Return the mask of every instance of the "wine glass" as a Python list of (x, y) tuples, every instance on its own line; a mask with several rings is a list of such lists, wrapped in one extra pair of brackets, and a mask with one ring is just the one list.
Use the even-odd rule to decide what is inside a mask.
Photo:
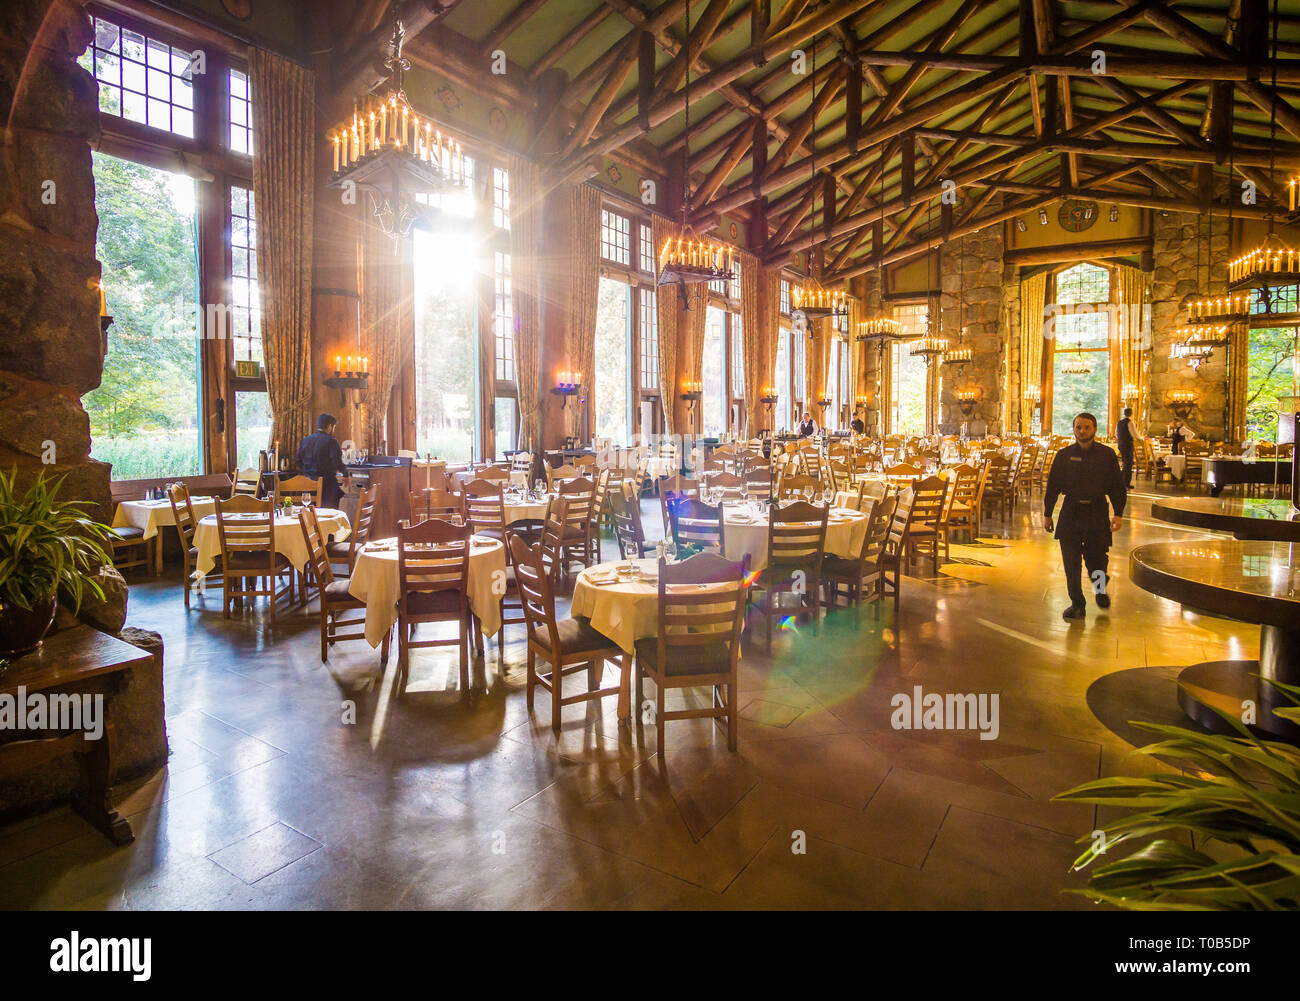
[(664, 537), (664, 558), (667, 563), (672, 563), (676, 562), (677, 556), (677, 545), (675, 540), (670, 534)]
[(301, 503), (303, 508), (307, 508), (311, 506), (313, 499), (313, 495), (309, 492), (303, 492), (301, 495)]

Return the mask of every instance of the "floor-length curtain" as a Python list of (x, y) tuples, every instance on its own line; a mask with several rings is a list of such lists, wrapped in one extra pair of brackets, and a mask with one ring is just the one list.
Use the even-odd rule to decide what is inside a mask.
[[(703, 350), (708, 304), (706, 284), (697, 284), (690, 288), (689, 308), (679, 315), (679, 329), (682, 335), (680, 350), (686, 351), (684, 360), (687, 380), (698, 383), (702, 382)], [(696, 433), (702, 425), (703, 400), (696, 402), (693, 413), (694, 427), (684, 429), (683, 433)], [(724, 400), (723, 412), (727, 411), (727, 404)]]
[(263, 349), (268, 394), (272, 417), (271, 439), (280, 443), (281, 452), (293, 453), (312, 428), (312, 367), (310, 336), (311, 259), (313, 239), (314, 185), (315, 84), (313, 72), (284, 58), (254, 47), (249, 50), (249, 75), (258, 135), (253, 158)]
[(1146, 301), (1147, 275), (1137, 268), (1121, 264), (1117, 269), (1118, 313), (1119, 321), (1117, 335), (1119, 345), (1121, 397), (1125, 386), (1131, 387), (1132, 397), (1138, 406), (1139, 420), (1145, 408), (1144, 403), (1149, 392), (1146, 359), (1150, 335), (1146, 325)]
[(535, 163), (517, 155), (511, 155), (508, 164), (511, 195), (510, 237), (516, 380), (519, 417), (519, 447), (533, 451), (540, 443), (541, 410), (547, 401), (539, 396), (539, 340), (540, 334), (538, 284), (538, 215), (540, 211), (539, 169)]
[(1033, 401), (1027, 398), (1027, 391), (1032, 387), (1038, 387), (1040, 398), (1046, 396), (1042, 382), (1044, 313), (1046, 289), (1046, 273), (1041, 273), (1021, 280), (1020, 352), (1020, 431), (1027, 434), (1032, 428)]
[(368, 355), (370, 376), (362, 408), (364, 429), (354, 429), (354, 433), (371, 453), (379, 455), (381, 442), (384, 438), (384, 424), (397, 374), (400, 370), (405, 345), (414, 343), (412, 238), (406, 236), (396, 244), (375, 225), (369, 223), (364, 226), (361, 307), (361, 337), (363, 354)]
[(753, 437), (762, 425), (766, 408), (760, 401), (762, 390), (770, 376), (766, 361), (766, 341), (770, 336), (763, 323), (761, 298), (762, 274), (757, 259), (742, 252), (739, 256), (741, 271), (741, 308), (747, 435)]
[[(779, 352), (780, 332), (780, 287), (783, 270), (779, 267), (764, 267), (759, 282), (759, 316), (760, 332), (764, 346), (763, 379), (766, 385), (775, 388), (778, 383), (776, 376), (776, 360)], [(773, 431), (775, 431), (775, 415), (773, 415)], [(792, 383), (791, 388), (792, 394), (795, 388)]]
[(864, 351), (864, 345), (857, 341), (858, 326), (861, 321), (863, 310), (862, 301), (851, 296), (848, 300), (848, 338), (845, 362), (849, 365), (849, 380), (847, 405), (849, 414), (850, 425), (857, 412), (857, 397), (862, 394), (862, 358)]
[[(660, 399), (665, 431), (669, 435), (676, 433), (675, 406), (677, 392), (678, 298), (678, 288), (674, 285), (657, 286), (656, 295), (659, 352), (658, 357)], [(655, 215), (652, 220), (652, 232), (656, 254), (668, 240), (676, 235), (677, 230), (668, 219)]]
[(566, 351), (570, 367), (581, 373), (586, 405), (568, 408), (569, 436), (580, 437), (580, 419), (593, 407), (594, 395), (591, 391), (595, 378), (595, 333), (599, 287), (600, 192), (594, 187), (584, 183), (573, 186), (570, 193), (569, 222), (570, 318)]

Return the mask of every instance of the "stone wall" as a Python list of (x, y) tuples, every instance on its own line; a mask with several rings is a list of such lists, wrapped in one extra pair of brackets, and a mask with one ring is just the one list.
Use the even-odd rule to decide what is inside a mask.
[(6, 0), (0, 7), (0, 117), (10, 125), (0, 136), (0, 256), (0, 468), (18, 467), (22, 483), (44, 469), (68, 476), (62, 496), (92, 501), (106, 518), (109, 512), (109, 466), (89, 459), (89, 422), (79, 398), (100, 384), (105, 343), (100, 324), (95, 243), (97, 228), (90, 144), (99, 140), (97, 84), (75, 61), (91, 40), (90, 22), (80, 7), (64, 0)]
[[(1153, 350), (1150, 369), (1150, 414), (1146, 430), (1147, 434), (1163, 434), (1174, 415), (1165, 405), (1166, 395), (1176, 389), (1194, 389), (1200, 400), (1187, 422), (1200, 436), (1215, 440), (1224, 440), (1228, 384), (1227, 379), (1226, 348), (1216, 348), (1211, 359), (1195, 371), (1182, 359), (1169, 359), (1174, 330), (1184, 322), (1185, 312), (1179, 306), (1185, 296), (1195, 293), (1218, 295), (1226, 293), (1226, 265), (1229, 254), (1229, 235), (1226, 217), (1214, 217), (1210, 241), (1208, 287), (1206, 273), (1205, 222), (1194, 215), (1179, 213), (1153, 214), (1153, 246), (1155, 266), (1152, 287), (1152, 320)], [(1200, 251), (1201, 270), (1197, 270), (1197, 247)]]
[[(964, 421), (970, 435), (1001, 432), (1007, 336), (1005, 319), (1008, 300), (1006, 287), (1016, 281), (1004, 266), (1005, 236), (1002, 224), (993, 224), (976, 233), (946, 243), (943, 248), (940, 305), (943, 334), (955, 348), (962, 325), (966, 327), (965, 344), (973, 350), (972, 360), (959, 369), (948, 364), (941, 367), (942, 387), (939, 429), (944, 434), (958, 434)], [(962, 414), (955, 399), (956, 390), (975, 387), (981, 395), (969, 421)], [(996, 211), (1000, 204), (990, 204), (989, 211)]]

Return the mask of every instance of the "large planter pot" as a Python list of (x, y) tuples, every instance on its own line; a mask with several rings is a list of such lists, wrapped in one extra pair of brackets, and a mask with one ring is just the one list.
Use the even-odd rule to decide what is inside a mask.
[(0, 657), (16, 657), (36, 649), (51, 626), (57, 605), (57, 599), (52, 597), (44, 601), (33, 601), (31, 609), (24, 609), (11, 602), (0, 602)]

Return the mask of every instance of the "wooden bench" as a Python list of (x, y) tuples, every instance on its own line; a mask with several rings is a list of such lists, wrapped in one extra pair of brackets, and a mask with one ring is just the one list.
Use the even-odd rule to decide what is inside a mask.
[(115, 737), (112, 709), (113, 697), (128, 686), (133, 668), (151, 663), (151, 653), (87, 626), (79, 626), (48, 635), (37, 650), (12, 660), (8, 669), (0, 676), (0, 696), (28, 697), (37, 692), (48, 700), (53, 695), (102, 696), (102, 732), (93, 740), (85, 730), (0, 730), (0, 782), (63, 754), (75, 755), (80, 766), (80, 783), (72, 799), (72, 808), (117, 845), (128, 844), (135, 838), (128, 822), (112, 807), (109, 797)]

